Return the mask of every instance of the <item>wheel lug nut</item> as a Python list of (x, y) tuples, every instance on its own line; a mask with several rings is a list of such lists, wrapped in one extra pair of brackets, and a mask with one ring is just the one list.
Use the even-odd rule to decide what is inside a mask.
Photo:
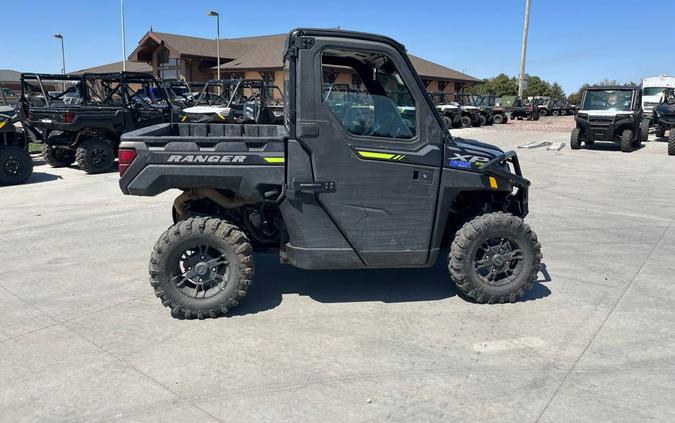
[(211, 271), (214, 271), (215, 273), (216, 269), (215, 267), (211, 269), (213, 270)]

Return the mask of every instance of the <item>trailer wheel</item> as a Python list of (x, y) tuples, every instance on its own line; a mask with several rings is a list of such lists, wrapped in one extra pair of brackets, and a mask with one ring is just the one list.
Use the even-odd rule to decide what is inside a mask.
[(75, 152), (72, 150), (64, 148), (58, 148), (52, 145), (44, 144), (42, 147), (41, 155), (45, 162), (52, 167), (57, 168), (70, 166), (75, 160)]
[(185, 219), (170, 227), (161, 235), (154, 247), (149, 264), (150, 280), (156, 296), (161, 299), (163, 305), (170, 308), (174, 316), (189, 319), (222, 316), (238, 304), (245, 295), (250, 285), (254, 272), (253, 250), (247, 237), (239, 228), (220, 219), (208, 217), (198, 217)]
[(23, 148), (16, 146), (8, 146), (6, 147), (0, 146), (0, 184), (5, 185), (14, 185), (23, 183), (31, 176), (33, 169), (32, 159), (28, 152)]
[(632, 151), (633, 143), (634, 143), (633, 136), (633, 131), (630, 129), (625, 129), (622, 133), (620, 143), (622, 153), (623, 152), (630, 152)]
[(504, 123), (504, 116), (500, 114), (495, 114), (493, 118), (494, 124), (500, 124)]
[(639, 127), (640, 135), (638, 139), (638, 140), (644, 142), (648, 141), (650, 122), (648, 119), (644, 119), (640, 124), (640, 129)]
[(79, 167), (87, 173), (92, 174), (98, 174), (109, 170), (112, 166), (114, 162), (114, 150), (111, 142), (103, 137), (92, 137), (84, 140), (78, 147), (76, 151), (76, 159)]
[(668, 142), (668, 155), (671, 156), (675, 156), (675, 133), (671, 127)]
[(496, 212), (480, 216), (467, 223), (457, 232), (449, 252), (449, 267), (450, 275), (461, 292), (480, 303), (495, 303), (514, 302), (529, 290), (539, 271), (542, 256), (536, 234), (522, 219), (508, 213)]
[(661, 138), (665, 136), (666, 129), (665, 128), (661, 126), (657, 126), (655, 129), (655, 134), (657, 138)]
[(466, 116), (462, 116), (461, 121), (461, 127), (464, 128), (470, 127), (472, 122), (471, 121), (470, 117)]
[(577, 150), (581, 148), (582, 142), (582, 133), (580, 128), (574, 128), (571, 133), (570, 140), (570, 148), (574, 150)]
[(559, 116), (560, 114), (561, 113), (557, 110), (553, 110), (551, 113), (552, 116)]

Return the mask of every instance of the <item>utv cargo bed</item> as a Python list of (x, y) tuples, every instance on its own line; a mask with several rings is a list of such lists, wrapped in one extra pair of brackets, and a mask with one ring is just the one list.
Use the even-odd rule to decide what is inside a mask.
[[(133, 150), (135, 158), (122, 173), (119, 185), (125, 194), (152, 196), (173, 188), (185, 190), (196, 188), (215, 188), (224, 189), (262, 201), (271, 186), (280, 186), (284, 180), (285, 145), (288, 135), (286, 127), (278, 125), (207, 124), (190, 123), (157, 124), (123, 134), (120, 150)], [(195, 166), (199, 166), (199, 171), (195, 172)]]

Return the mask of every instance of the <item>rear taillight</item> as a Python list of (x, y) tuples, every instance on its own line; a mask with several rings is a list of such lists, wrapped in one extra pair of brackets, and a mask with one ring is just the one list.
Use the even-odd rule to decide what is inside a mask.
[(119, 173), (122, 177), (126, 171), (136, 157), (136, 151), (133, 149), (121, 149), (118, 151), (119, 167)]
[(72, 112), (65, 112), (63, 116), (63, 122), (67, 124), (69, 124), (73, 122), (74, 118), (74, 113)]

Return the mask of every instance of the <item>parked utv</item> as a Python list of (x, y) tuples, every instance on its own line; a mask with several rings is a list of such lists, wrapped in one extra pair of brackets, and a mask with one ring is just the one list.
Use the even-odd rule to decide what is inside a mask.
[(489, 109), (489, 112), (485, 115), (489, 116), (488, 119), (487, 124), (500, 124), (507, 123), (508, 119), (506, 108), (496, 105), (496, 95), (477, 95), (475, 94), (471, 96), (474, 98), (474, 104), (483, 108)]
[[(480, 303), (513, 302), (524, 296), (538, 274), (541, 255), (536, 235), (523, 219), (528, 213), (528, 181), (522, 177), (517, 155), (486, 144), (451, 137), (401, 44), (382, 36), (339, 30), (298, 29), (289, 33), (284, 58), (287, 77), (285, 103), (287, 120), (284, 125), (197, 124), (191, 123), (161, 124), (124, 134), (120, 150), (120, 186), (124, 194), (150, 196), (175, 188), (185, 191), (174, 200), (174, 225), (160, 236), (150, 258), (150, 279), (156, 295), (175, 315), (187, 318), (215, 317), (235, 307), (244, 298), (254, 276), (254, 251), (278, 251), (281, 261), (306, 270), (433, 267), (442, 249), (449, 247), (449, 272), (460, 292)], [(343, 102), (323, 101), (322, 69), (340, 69), (352, 77), (356, 90)]]
[(582, 106), (575, 118), (576, 127), (571, 134), (570, 145), (572, 149), (581, 149), (582, 144), (591, 145), (596, 141), (611, 141), (619, 144), (622, 152), (630, 152), (635, 148), (639, 148), (642, 141), (647, 139), (649, 127), (649, 120), (643, 120), (643, 115), (641, 107), (641, 92), (639, 87), (633, 86), (594, 86), (584, 89), (582, 96)]
[[(66, 167), (77, 161), (79, 167), (87, 173), (99, 173), (107, 171), (113, 166), (121, 134), (127, 131), (163, 122), (169, 122), (177, 112), (166, 91), (153, 77), (142, 73), (123, 72), (102, 74), (85, 74), (81, 76), (33, 74), (22, 74), (22, 106), (27, 116), (27, 124), (37, 129), (44, 144), (42, 154), (45, 161), (53, 167)], [(55, 81), (60, 90), (50, 91), (46, 85), (46, 80)]]
[(522, 119), (537, 121), (540, 117), (540, 111), (535, 103), (527, 102), (520, 98), (515, 98), (512, 103), (511, 106), (506, 109), (509, 111), (511, 120), (524, 120)]
[(247, 79), (249, 80), (213, 80), (208, 82), (197, 99), (195, 106), (187, 108), (182, 111), (183, 117), (181, 121), (200, 123), (244, 123), (279, 124), (283, 122), (283, 104), (281, 100), (282, 95), (278, 87), (266, 83), (262, 80)]
[(459, 128), (465, 128), (471, 126), (472, 119), (468, 115), (464, 115), (458, 104), (450, 99), (450, 94), (443, 92), (427, 92), (430, 98), (441, 116), (444, 123), (448, 129)]
[(474, 104), (474, 101), (471, 94), (463, 93), (453, 93), (454, 101), (458, 104), (463, 115), (471, 119), (471, 125), (475, 127), (480, 127), (486, 124), (491, 116), (489, 115), (489, 111), (485, 108), (482, 109)]
[(28, 143), (27, 138), (24, 133), (24, 128), (14, 125), (20, 121), (19, 115), (22, 113), (15, 105), (8, 104), (3, 87), (0, 84), (0, 185), (12, 185), (24, 183), (31, 176), (33, 169), (32, 159), (28, 152)]
[(669, 131), (668, 144), (668, 155), (675, 155), (675, 134), (673, 130), (675, 127), (675, 89), (666, 89), (662, 101), (659, 105), (653, 108), (653, 117), (656, 130), (656, 136), (660, 138), (664, 137), (667, 129)]

